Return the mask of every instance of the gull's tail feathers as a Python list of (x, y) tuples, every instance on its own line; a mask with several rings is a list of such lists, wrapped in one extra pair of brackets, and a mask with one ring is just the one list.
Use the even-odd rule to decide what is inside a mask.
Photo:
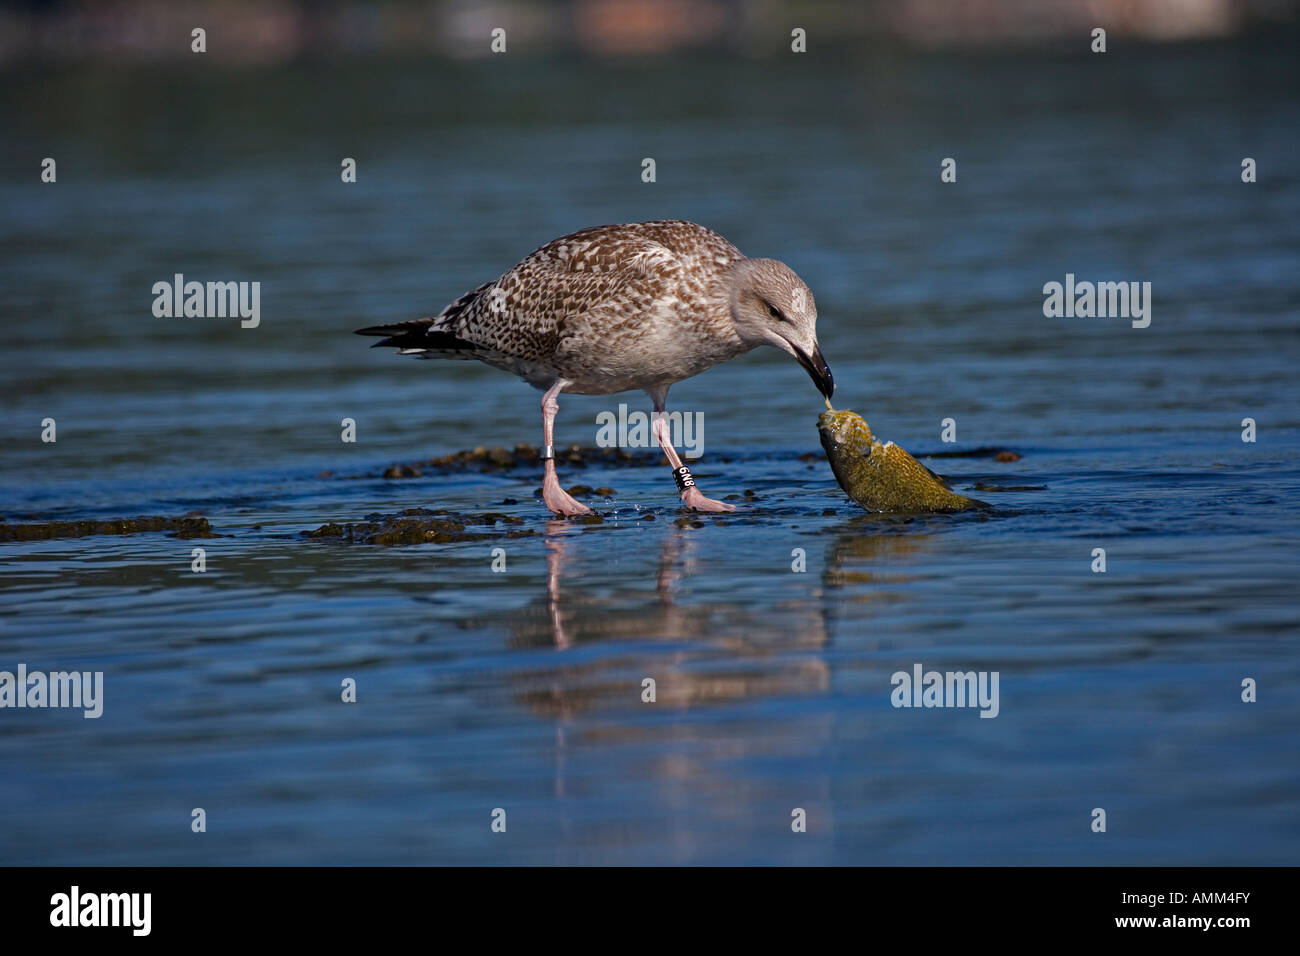
[(457, 319), (491, 283), (487, 283), (459, 298), (437, 316), (357, 329), (355, 335), (385, 336), (371, 347), (393, 347), (399, 349), (399, 354), (410, 354), (425, 358), (473, 359), (481, 357), (482, 347), (455, 334)]

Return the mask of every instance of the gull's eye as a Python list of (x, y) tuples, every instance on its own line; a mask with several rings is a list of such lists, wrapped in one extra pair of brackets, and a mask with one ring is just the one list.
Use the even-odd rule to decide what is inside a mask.
[(778, 309), (769, 303), (768, 307), (770, 316), (779, 320), (783, 320), (785, 318)]

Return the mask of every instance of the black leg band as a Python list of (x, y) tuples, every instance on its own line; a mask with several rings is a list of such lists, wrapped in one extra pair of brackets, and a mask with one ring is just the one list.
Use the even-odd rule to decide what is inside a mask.
[(684, 492), (687, 488), (695, 486), (695, 481), (688, 467), (684, 464), (678, 468), (674, 468), (672, 472), (678, 488), (680, 492)]

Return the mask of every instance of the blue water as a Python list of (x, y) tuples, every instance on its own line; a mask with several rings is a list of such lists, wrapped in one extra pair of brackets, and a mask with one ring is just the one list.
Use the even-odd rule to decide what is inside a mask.
[[(9, 75), (0, 95), (0, 311), (5, 329), (0, 510), (8, 522), (201, 512), (224, 537), (192, 541), (156, 534), (0, 544), (0, 668), (103, 670), (105, 713), (0, 709), (0, 861), (7, 863), (878, 863), (1295, 864), (1300, 843), (1300, 664), (1296, 594), (1300, 488), (1298, 70), (1288, 50), (1267, 45), (1153, 49), (1105, 60), (1055, 56), (809, 58), (803, 65), (735, 60), (297, 66), (283, 71), (75, 70)], [(687, 217), (795, 268), (817, 294), (821, 343), (839, 384), (835, 401), (996, 509), (989, 516), (870, 517), (844, 498), (819, 452), (816, 391), (784, 354), (754, 353), (674, 387), (671, 407), (705, 416), (699, 482), (708, 495), (755, 492), (735, 515), (682, 522), (667, 467), (561, 469), (562, 481), (615, 488), (598, 526), (550, 520), (537, 497), (537, 470), (380, 478), (385, 467), (471, 447), (541, 442), (537, 392), (485, 366), (403, 360), (349, 334), (356, 327), (431, 313), (551, 238), (593, 223)], [(303, 539), (301, 531), (412, 506), (517, 515), (533, 537), (388, 548)], [(179, 272), (196, 279), (261, 281), (263, 323), (153, 317), (151, 286)], [(1044, 318), (1042, 286), (1066, 276), (1152, 282), (1152, 322)], [(891, 707), (891, 674), (923, 668), (999, 672), (1000, 713)], [(562, 397), (557, 441), (593, 445), (598, 412), (647, 399)], [(981, 445), (1015, 449), (1020, 461), (923, 456)], [(58, 183), (36, 181), (45, 155), (58, 158)], [(358, 183), (338, 181), (342, 156), (358, 158)], [(1259, 182), (1240, 182), (1241, 157), (1257, 159)], [(938, 181), (945, 156), (958, 158), (958, 182)], [(208, 571), (190, 573), (192, 547), (206, 548)], [(657, 158), (657, 183), (640, 182), (644, 156)], [(43, 418), (56, 419), (58, 443), (39, 441)], [(792, 809), (807, 810), (808, 833), (791, 833)], [(207, 811), (207, 833), (190, 832), (193, 808)], [(339, 440), (343, 417), (357, 421), (357, 442)], [(507, 811), (506, 833), (490, 832), (493, 808)], [(1243, 678), (1257, 682), (1258, 702), (1241, 701)], [(350, 676), (359, 701), (339, 701)]]

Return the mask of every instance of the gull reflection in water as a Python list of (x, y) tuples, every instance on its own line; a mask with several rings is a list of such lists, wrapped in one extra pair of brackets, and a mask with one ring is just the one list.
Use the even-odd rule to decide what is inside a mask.
[[(695, 527), (661, 526), (638, 539), (656, 541), (657, 551), (624, 547), (611, 559), (608, 529), (556, 521), (546, 528), (546, 589), (532, 604), (509, 619), (512, 646), (558, 651), (552, 662), (514, 673), (515, 700), (554, 725), (553, 795), (564, 799), (578, 779), (590, 798), (591, 761), (612, 765), (647, 790), (637, 812), (655, 817), (637, 830), (672, 859), (690, 859), (718, 834), (773, 824), (771, 800), (805, 808), (825, 833), (832, 827), (829, 773), (806, 769), (773, 785), (781, 798), (738, 783), (745, 766), (775, 760), (806, 760), (833, 747), (837, 711), (818, 702), (833, 690), (828, 654), (832, 622), (859, 647), (871, 641), (868, 602), (892, 598), (915, 552), (926, 547), (923, 539), (869, 522), (844, 524), (822, 552), (821, 570), (810, 555), (807, 575), (790, 572), (790, 548), (817, 543), (813, 536), (790, 539), (775, 547), (772, 571), (740, 573), (729, 590), (697, 571), (736, 561), (716, 534)], [(567, 837), (589, 844), (634, 839), (627, 831), (598, 833), (565, 802), (562, 826)], [(643, 700), (645, 678), (654, 679), (655, 703)], [(702, 830), (700, 815), (717, 817)]]

